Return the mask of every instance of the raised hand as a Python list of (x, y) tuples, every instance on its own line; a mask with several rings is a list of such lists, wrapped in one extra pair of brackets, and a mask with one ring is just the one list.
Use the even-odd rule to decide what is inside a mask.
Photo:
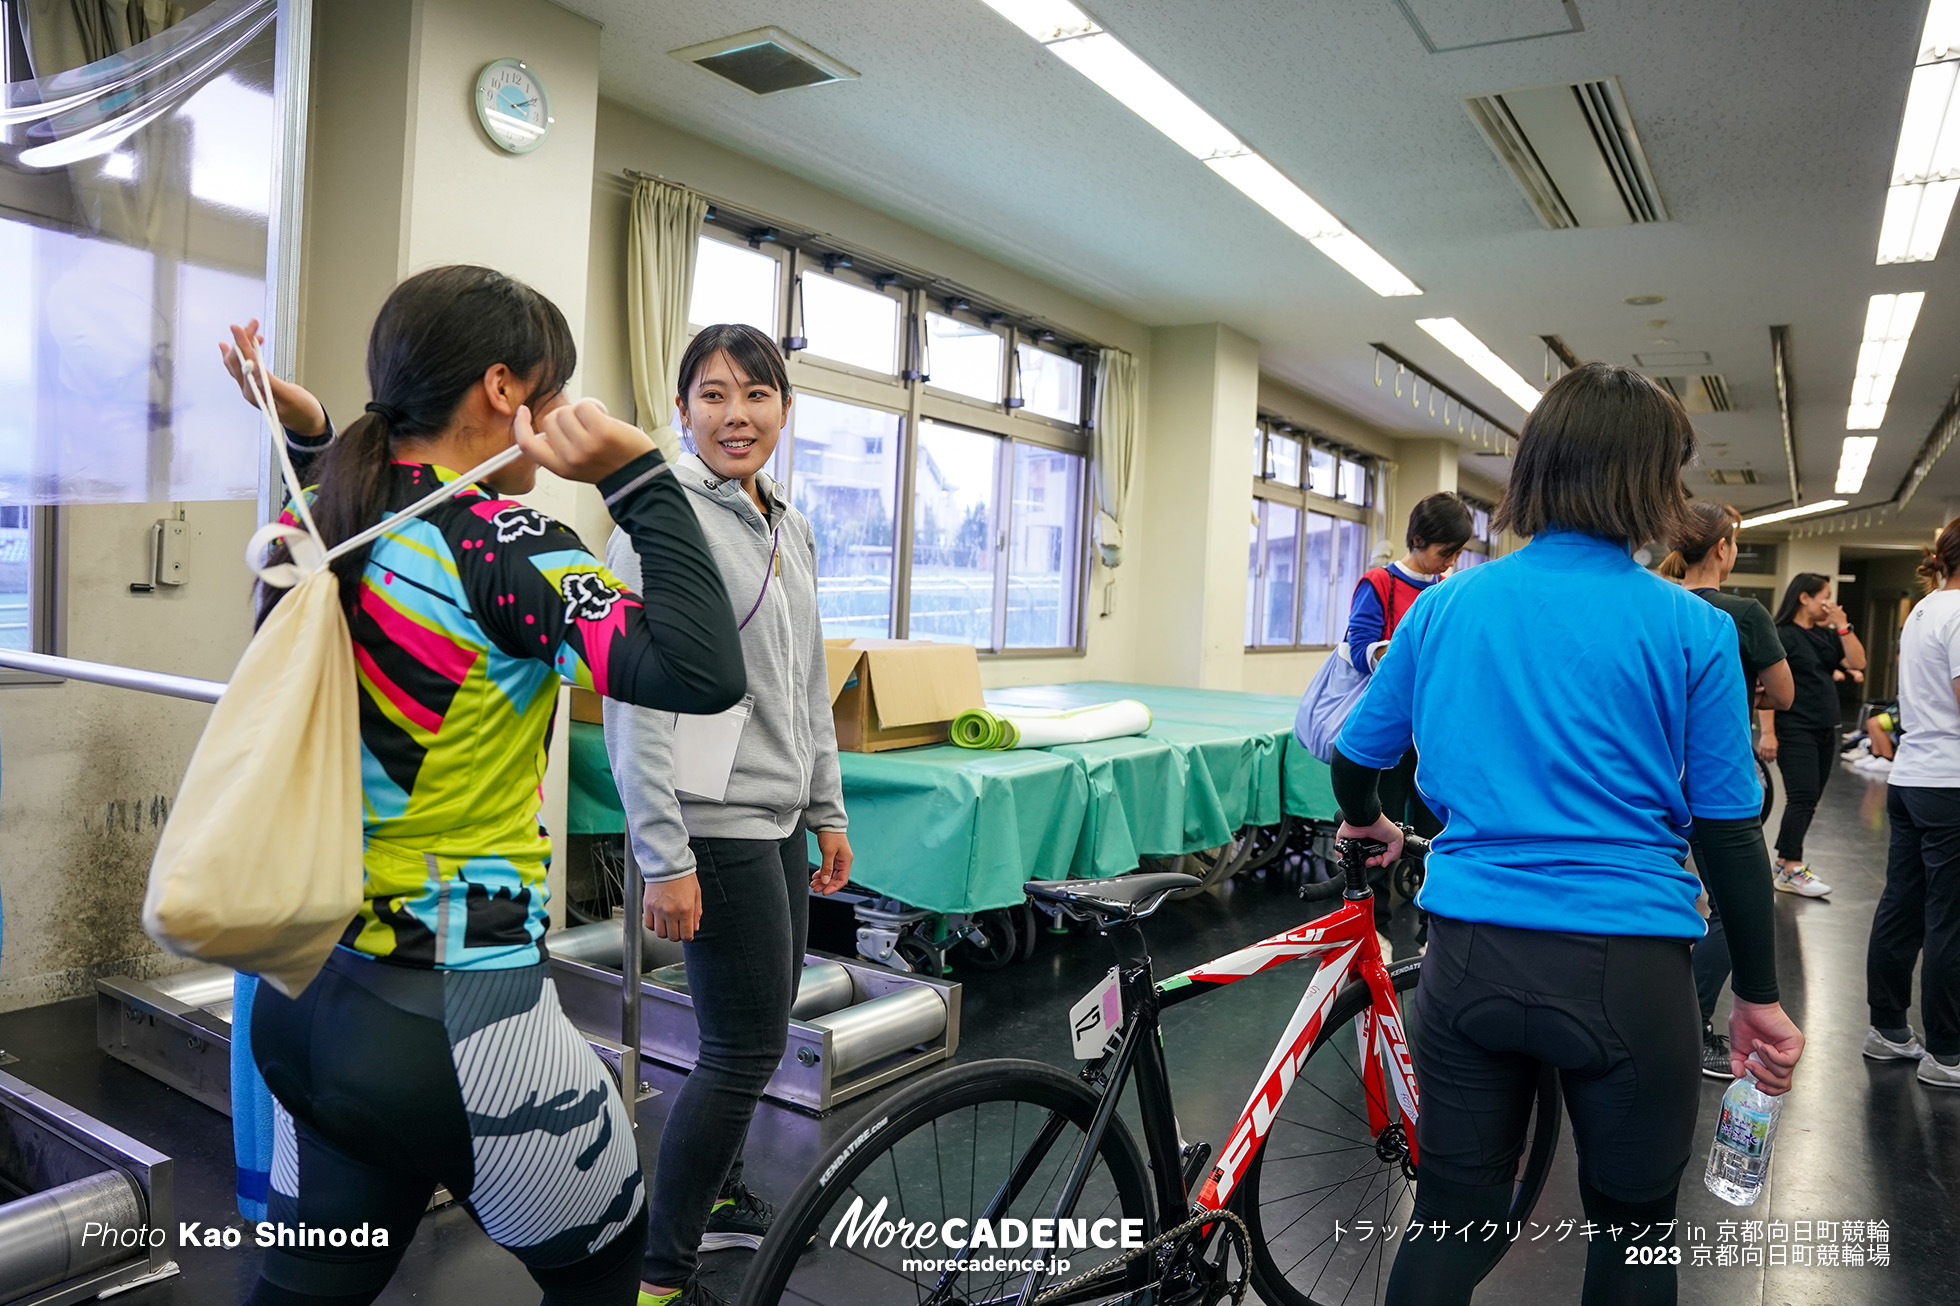
[(327, 418), (323, 406), (310, 392), (295, 384), (277, 377), (265, 368), (260, 349), (263, 342), (257, 318), (243, 325), (231, 324), (232, 343), (220, 342), (218, 347), (225, 367), (248, 403), (257, 408), (259, 402), (254, 383), (247, 380), (244, 365), (248, 360), (270, 386), (275, 409), (274, 418), (285, 428), (301, 436), (317, 436), (327, 433)]
[(564, 479), (595, 484), (656, 447), (652, 439), (639, 428), (611, 417), (600, 401), (586, 398), (575, 404), (565, 404), (546, 413), (534, 430), (530, 407), (520, 405), (512, 425), (517, 443), (535, 464)]

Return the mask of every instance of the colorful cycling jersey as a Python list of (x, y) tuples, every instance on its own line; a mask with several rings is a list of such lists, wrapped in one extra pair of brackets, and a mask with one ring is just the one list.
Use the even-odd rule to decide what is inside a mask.
[[(739, 643), (717, 571), (678, 487), (657, 454), (648, 454), (601, 485), (616, 517), (659, 561), (646, 605), (613, 576), (569, 528), (522, 504), (470, 488), (374, 542), (350, 623), (358, 672), (366, 844), (364, 906), (343, 937), (344, 945), (391, 962), (418, 967), (488, 969), (534, 965), (547, 924), (545, 880), (552, 846), (539, 820), (542, 780), (560, 680), (645, 706), (692, 712), (721, 711), (742, 694)], [(395, 463), (388, 511), (404, 508), (458, 474), (436, 466)]]

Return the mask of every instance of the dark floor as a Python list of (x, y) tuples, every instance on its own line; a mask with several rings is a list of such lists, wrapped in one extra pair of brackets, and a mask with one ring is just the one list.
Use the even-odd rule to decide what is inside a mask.
[[(1867, 928), (1884, 873), (1883, 787), (1841, 770), (1825, 795), (1809, 848), (1812, 866), (1836, 891), (1825, 901), (1777, 896), (1783, 1000), (1810, 1040), (1795, 1090), (1786, 1100), (1768, 1196), (1746, 1213), (1724, 1206), (1701, 1187), (1698, 1158), (1683, 1186), (1681, 1215), (1713, 1247), (1726, 1220), (1889, 1222), (1890, 1266), (1682, 1268), (1682, 1302), (1806, 1306), (1953, 1301), (1960, 1284), (1960, 1091), (1943, 1096), (1916, 1085), (1908, 1065), (1873, 1065), (1858, 1054), (1866, 1023), (1863, 970)], [(228, 1120), (95, 1051), (92, 1001), (78, 1001), (0, 1016), (0, 1046), (22, 1059), (7, 1069), (176, 1158), (179, 1218), (235, 1224)], [(1236, 1117), (1307, 976), (1284, 967), (1166, 1013), (1166, 1043), (1185, 1137), (1218, 1141)], [(1067, 1007), (1102, 975), (1111, 961), (1094, 935), (1044, 936), (1033, 959), (996, 973), (966, 972), (961, 1060), (1016, 1054), (1072, 1066), (1064, 1024)], [(427, 1217), (384, 1301), (486, 1306), (536, 1302), (538, 1294), (510, 1260), (454, 1208)], [(1297, 923), (1303, 912), (1289, 889), (1251, 877), (1163, 910), (1149, 928), (1161, 976)], [(850, 1129), (876, 1099), (847, 1105), (821, 1121), (765, 1104), (750, 1137), (748, 1178), (766, 1197), (785, 1198), (823, 1149)], [(1516, 1246), (1478, 1294), (1479, 1302), (1577, 1302), (1585, 1248), (1575, 1239)], [(119, 1297), (119, 1306), (209, 1306), (239, 1300), (257, 1268), (249, 1242), (243, 1251), (181, 1251), (183, 1277)], [(1534, 1219), (1581, 1219), (1568, 1136)], [(650, 1165), (678, 1077), (654, 1066), (650, 1078), (665, 1092), (642, 1107), (642, 1148)], [(711, 1283), (733, 1301), (746, 1253), (712, 1257)], [(848, 919), (818, 913), (815, 946), (847, 950)], [(1710, 1080), (1704, 1090), (1699, 1136), (1711, 1137), (1722, 1088)]]

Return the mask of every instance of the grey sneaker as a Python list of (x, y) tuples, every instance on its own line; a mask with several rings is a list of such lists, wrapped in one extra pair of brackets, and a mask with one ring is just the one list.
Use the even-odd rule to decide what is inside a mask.
[(1776, 890), (1810, 898), (1819, 898), (1831, 893), (1831, 886), (1815, 878), (1806, 864), (1798, 863), (1788, 867), (1778, 866), (1773, 873), (1773, 885)]
[(1916, 1076), (1919, 1082), (1929, 1087), (1950, 1088), (1960, 1088), (1960, 1065), (1950, 1066), (1943, 1064), (1931, 1055), (1925, 1055), (1920, 1058)]
[(1701, 1065), (1703, 1076), (1726, 1081), (1734, 1078), (1731, 1068), (1729, 1040), (1726, 1036), (1714, 1033), (1712, 1029), (1705, 1028), (1704, 1033)]
[(1903, 1043), (1895, 1042), (1887, 1038), (1875, 1028), (1869, 1028), (1863, 1044), (1862, 1052), (1865, 1057), (1877, 1061), (1900, 1060), (1919, 1060), (1925, 1057), (1925, 1050), (1916, 1036), (1911, 1036)]

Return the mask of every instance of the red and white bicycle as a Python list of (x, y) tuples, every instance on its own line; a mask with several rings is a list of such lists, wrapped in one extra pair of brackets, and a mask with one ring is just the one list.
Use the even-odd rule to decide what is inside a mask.
[[(1267, 1303), (1322, 1306), (1380, 1301), (1413, 1202), (1420, 1095), (1409, 1051), (1422, 1037), (1410, 1010), (1421, 959), (1387, 964), (1380, 949), (1364, 862), (1382, 846), (1356, 841), (1340, 846), (1341, 874), (1301, 891), (1308, 900), (1344, 899), (1336, 911), (1158, 983), (1139, 923), (1195, 878), (1174, 873), (1027, 884), (1030, 896), (1095, 920), (1117, 948), (1118, 966), (1069, 1013), (1076, 1053), (1089, 1062), (1078, 1077), (1033, 1060), (991, 1060), (953, 1067), (898, 1093), (822, 1159), (783, 1209), (748, 1273), (743, 1306), (790, 1301), (826, 1306), (984, 1306), (1237, 1301), (1250, 1277)], [(1160, 1011), (1295, 959), (1318, 963), (1214, 1166), (1211, 1145), (1181, 1140), (1160, 1034)], [(1560, 1128), (1556, 1080), (1545, 1076), (1527, 1135), (1509, 1218), (1521, 1225), (1540, 1193)], [(1129, 1084), (1135, 1083), (1135, 1112), (1117, 1110)]]

